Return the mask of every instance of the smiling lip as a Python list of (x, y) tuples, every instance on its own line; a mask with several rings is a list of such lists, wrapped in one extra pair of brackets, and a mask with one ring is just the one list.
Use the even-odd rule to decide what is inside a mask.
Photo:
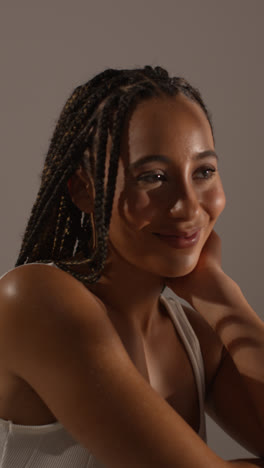
[(172, 247), (177, 248), (187, 248), (196, 245), (199, 240), (200, 236), (200, 233), (201, 229), (199, 229), (194, 232), (191, 236), (187, 237), (183, 236), (167, 235), (166, 236), (155, 233), (154, 233), (159, 239), (168, 244)]
[(202, 228), (200, 228), (197, 227), (191, 231), (186, 232), (185, 230), (184, 232), (182, 231), (166, 232), (162, 233), (152, 233), (155, 234), (167, 237), (186, 237), (186, 238), (191, 236)]

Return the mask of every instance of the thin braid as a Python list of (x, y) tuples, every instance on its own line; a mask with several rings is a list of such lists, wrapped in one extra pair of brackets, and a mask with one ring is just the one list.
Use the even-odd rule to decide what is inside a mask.
[(68, 99), (62, 111), (54, 132), (53, 136), (51, 140), (51, 147), (57, 142), (59, 138), (59, 134), (61, 133), (62, 122), (68, 115), (72, 116), (72, 114), (79, 111), (80, 102), (83, 102), (83, 100), (86, 96), (86, 91), (90, 93), (91, 89), (94, 94), (96, 88), (101, 82), (102, 80), (106, 78), (110, 80), (115, 76), (118, 71), (111, 69), (107, 69), (96, 76), (88, 82), (83, 85), (78, 86), (73, 92), (71, 96)]
[[(65, 124), (67, 125), (66, 119), (71, 122), (74, 115), (80, 109), (80, 105), (84, 102), (84, 112), (91, 113), (93, 107), (97, 107), (96, 101), (104, 99), (104, 94), (108, 95), (110, 93), (121, 85), (126, 86), (130, 84), (135, 84), (138, 79), (142, 81), (142, 76), (139, 75), (136, 81), (135, 77), (131, 77), (130, 70), (119, 71), (110, 69), (98, 75), (93, 79), (82, 87), (80, 86), (76, 88), (66, 103), (62, 111), (60, 118), (61, 120), (65, 120)], [(59, 139), (59, 134), (62, 133), (60, 120), (55, 129), (51, 144), (57, 143)], [(101, 86), (101, 97), (96, 91), (96, 87)], [(93, 92), (91, 96), (91, 88), (93, 88)], [(128, 72), (127, 76), (125, 72)]]
[[(65, 172), (63, 171), (63, 167), (59, 167), (50, 179), (46, 187), (41, 194), (42, 198), (35, 206), (35, 213), (34, 213), (36, 220), (33, 228), (31, 233), (28, 233), (26, 247), (30, 250), (33, 246), (35, 233), (37, 233), (42, 224), (45, 217), (47, 213), (49, 206), (52, 205), (52, 202), (55, 201), (58, 196), (61, 189), (61, 182), (63, 182), (65, 178)], [(80, 151), (79, 142), (78, 140), (75, 140), (72, 145), (74, 147), (70, 149), (77, 151), (76, 152)], [(68, 172), (66, 169), (66, 178), (72, 171), (72, 167), (69, 167)], [(53, 187), (53, 191), (50, 190), (50, 187)], [(33, 223), (30, 225), (30, 228)]]
[[(60, 171), (58, 168), (54, 175), (50, 178), (49, 170), (46, 174), (46, 179), (48, 179), (48, 182), (45, 187), (45, 178), (42, 185), (46, 188), (40, 194), (39, 198), (41, 198), (41, 202), (37, 204), (38, 210), (34, 212), (35, 218), (37, 218), (37, 223), (32, 219), (32, 225), (29, 226), (29, 230), (31, 230), (31, 235), (27, 236), (27, 240), (28, 248), (32, 248), (32, 244), (30, 244), (30, 240), (34, 237), (34, 234), (38, 229), (41, 223), (43, 215), (46, 213), (48, 207), (47, 205), (55, 199), (59, 186), (59, 181), (61, 177)], [(62, 147), (62, 151), (66, 151), (66, 159), (68, 151), (71, 157), (72, 155), (72, 148), (68, 149), (64, 141)], [(48, 199), (50, 191), (50, 185), (53, 186), (55, 185), (58, 188), (53, 193), (52, 197)], [(102, 98), (105, 93), (104, 89), (100, 94), (99, 99), (103, 99)], [(76, 130), (75, 122), (73, 122), (73, 129)], [(76, 140), (71, 144), (76, 147)], [(69, 172), (71, 172), (73, 168), (69, 166)], [(68, 131), (66, 136), (68, 137), (71, 131)], [(34, 223), (34, 227), (32, 230), (31, 228)], [(53, 151), (49, 151), (50, 154)]]
[[(154, 95), (152, 85), (149, 84), (144, 87), (138, 86), (121, 97), (113, 128), (113, 143), (110, 158), (107, 191), (105, 206), (108, 211), (104, 210), (108, 215), (107, 217), (101, 225), (102, 231), (98, 229), (99, 233), (98, 247), (99, 255), (96, 259), (97, 265), (100, 260), (100, 270), (96, 272), (96, 264), (92, 267), (91, 259), (88, 260), (92, 273), (88, 276), (84, 274), (74, 272), (74, 276), (81, 281), (91, 283), (96, 281), (100, 278), (102, 269), (104, 268), (108, 252), (107, 239), (108, 241), (108, 229), (110, 222), (117, 172), (118, 164), (118, 160), (120, 152), (120, 147), (121, 137), (126, 115), (129, 107), (135, 103), (137, 99), (144, 97), (146, 98)], [(95, 208), (95, 213), (98, 213), (96, 218), (98, 223), (100, 219), (104, 219), (102, 211), (103, 201), (100, 202), (100, 198), (98, 195), (98, 204)], [(96, 173), (101, 177), (95, 180), (101, 181), (104, 170), (102, 167), (100, 173)], [(102, 125), (107, 115), (107, 110), (101, 120)], [(106, 140), (102, 139), (105, 143), (102, 143), (102, 148), (106, 145)], [(77, 263), (80, 264), (86, 264), (87, 260)], [(100, 193), (102, 195), (103, 193), (103, 186)], [(98, 155), (100, 154), (98, 149)], [(100, 165), (98, 162), (98, 168)], [(63, 269), (68, 270), (64, 267)]]
[[(117, 169), (118, 165), (118, 160), (120, 149), (121, 139), (124, 123), (125, 118), (128, 110), (136, 101), (144, 96), (145, 98), (150, 97), (154, 95), (154, 87), (149, 83), (144, 86), (138, 85), (134, 88), (128, 93), (122, 97), (120, 102), (120, 106), (115, 119), (113, 129), (113, 135), (112, 148), (110, 158), (110, 162), (108, 178), (109, 181), (116, 178)], [(105, 212), (107, 213), (106, 226), (109, 226), (111, 217), (112, 207), (112, 201), (114, 194), (115, 185), (110, 183), (107, 188), (107, 192)]]
[[(69, 100), (69, 105), (66, 104), (64, 110), (63, 110), (50, 145), (47, 157), (47, 162), (49, 158), (53, 159), (54, 155), (59, 147), (60, 147), (62, 151), (66, 152), (69, 145), (72, 139), (72, 134), (76, 134), (82, 127), (87, 119), (87, 115), (93, 116), (94, 111), (98, 108), (99, 103), (104, 101), (107, 97), (111, 93), (122, 84), (122, 86), (128, 86), (132, 81), (131, 76), (119, 76), (115, 76), (112, 82), (102, 82), (102, 89), (87, 96), (87, 92), (91, 93), (90, 88), (83, 87), (83, 94), (80, 98), (80, 92), (76, 93), (74, 91), (72, 96)], [(142, 76), (139, 75), (136, 80), (134, 78), (134, 84), (138, 81), (142, 80)], [(82, 103), (82, 107), (79, 108), (79, 113), (75, 112), (75, 108)]]

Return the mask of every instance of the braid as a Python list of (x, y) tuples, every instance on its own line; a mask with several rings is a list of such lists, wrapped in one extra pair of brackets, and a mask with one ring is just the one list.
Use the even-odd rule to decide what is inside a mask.
[[(44, 164), (39, 191), (32, 209), (23, 238), (21, 247), (15, 267), (30, 262), (55, 263), (62, 269), (70, 273), (84, 283), (94, 283), (100, 278), (107, 258), (108, 250), (108, 235), (116, 183), (122, 133), (128, 114), (139, 101), (156, 96), (183, 94), (200, 105), (208, 119), (213, 135), (213, 128), (211, 118), (198, 90), (190, 85), (184, 78), (178, 77), (170, 78), (167, 71), (160, 67), (147, 66), (142, 69), (126, 70), (107, 69), (83, 85), (77, 87), (67, 101), (62, 110), (53, 134)], [(67, 188), (67, 181), (81, 165), (92, 175), (95, 184), (94, 219), (96, 231), (97, 246), (94, 251), (91, 241), (93, 236), (93, 223), (90, 215), (79, 210), (72, 201)], [(109, 132), (112, 137), (106, 194), (104, 188), (106, 153)], [(88, 265), (89, 274), (82, 274), (74, 271), (74, 265)]]

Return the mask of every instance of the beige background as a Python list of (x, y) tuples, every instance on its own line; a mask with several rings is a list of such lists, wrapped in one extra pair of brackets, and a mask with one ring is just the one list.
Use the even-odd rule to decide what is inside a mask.
[[(264, 0), (132, 0), (108, 0), (84, 1), (76, 0), (16, 1), (8, 0), (0, 5), (1, 65), (0, 107), (1, 111), (1, 181), (0, 185), (1, 225), (0, 275), (12, 268), (17, 258), (21, 240), (39, 185), (39, 177), (54, 125), (62, 106), (74, 87), (106, 68), (131, 68), (147, 64), (165, 66), (173, 75), (183, 75), (199, 88), (213, 116), (216, 138), (216, 149), (220, 156), (220, 169), (228, 204), (215, 227), (222, 240), (224, 269), (240, 286), (248, 301), (260, 317), (264, 320), (263, 299), (264, 226), (263, 217), (264, 174), (263, 133), (263, 90), (264, 76), (263, 55), (264, 33)], [(225, 459), (249, 456), (248, 452), (230, 438), (207, 417), (208, 439), (209, 446)]]

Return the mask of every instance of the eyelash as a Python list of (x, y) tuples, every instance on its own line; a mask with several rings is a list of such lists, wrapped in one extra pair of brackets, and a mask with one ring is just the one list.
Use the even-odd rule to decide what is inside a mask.
[[(159, 176), (163, 176), (164, 178), (164, 174), (156, 173), (155, 175), (154, 171), (151, 171), (144, 173), (137, 177), (137, 180), (142, 181), (140, 180), (146, 181), (147, 178), (153, 178)], [(200, 171), (210, 171), (211, 173), (212, 174), (208, 177), (205, 177), (204, 180), (209, 180), (215, 175), (216, 169), (214, 169), (210, 167), (205, 166), (205, 167), (200, 168)], [(153, 183), (162, 181), (159, 179), (158, 179), (153, 182)], [(145, 176), (143, 175), (146, 174)]]

